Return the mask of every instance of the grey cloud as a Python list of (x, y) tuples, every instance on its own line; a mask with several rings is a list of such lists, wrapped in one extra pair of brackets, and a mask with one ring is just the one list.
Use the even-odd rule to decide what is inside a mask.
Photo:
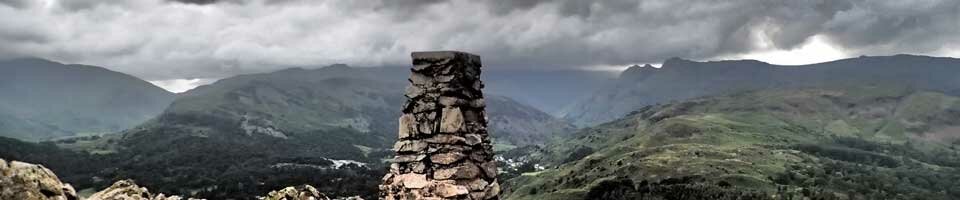
[(824, 24), (825, 33), (831, 37), (834, 41), (846, 47), (865, 53), (876, 52), (893, 53), (904, 50), (915, 51), (930, 51), (947, 47), (943, 45), (957, 45), (960, 41), (960, 24), (960, 1), (862, 1), (855, 4), (851, 10), (839, 14), (831, 21)]
[(194, 4), (203, 5), (216, 3), (221, 0), (170, 0), (170, 1), (182, 3)]
[(25, 7), (30, 3), (29, 0), (0, 0), (0, 5), (8, 6), (14, 8), (21, 8)]
[(70, 62), (101, 65), (153, 80), (190, 77), (216, 78), (243, 73), (263, 72), (291, 66), (321, 66), (336, 63), (346, 63), (360, 66), (407, 65), (410, 51), (448, 49), (469, 51), (483, 55), (485, 64), (492, 67), (575, 67), (640, 63), (655, 63), (671, 57), (706, 59), (765, 50), (795, 48), (817, 35), (824, 36), (832, 43), (856, 54), (931, 53), (960, 46), (960, 1), (950, 0), (895, 1), (879, 0), (733, 0), (727, 1), (705, 0), (678, 1), (672, 0), (624, 0), (590, 1), (575, 0), (479, 1), (456, 0), (364, 1), (338, 0), (315, 1), (299, 0), (60, 0), (51, 8), (15, 0), (0, 0), (0, 24), (0, 57), (35, 56)]
[[(185, 4), (202, 5), (209, 5), (221, 3), (227, 3), (242, 4), (249, 3), (255, 1), (247, 0), (167, 0), (168, 2)], [(301, 0), (269, 0), (264, 2), (266, 4), (280, 4), (292, 2), (297, 1), (303, 1)]]

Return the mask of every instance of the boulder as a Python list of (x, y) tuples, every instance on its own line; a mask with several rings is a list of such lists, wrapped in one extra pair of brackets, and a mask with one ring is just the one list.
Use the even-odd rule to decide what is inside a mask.
[(167, 196), (163, 194), (151, 194), (148, 189), (137, 185), (131, 180), (119, 180), (109, 187), (90, 196), (87, 200), (180, 200), (185, 198), (177, 196)]
[(263, 200), (331, 200), (327, 196), (321, 193), (315, 188), (309, 185), (303, 185), (299, 186), (293, 187), (288, 187), (278, 190), (269, 192), (266, 197), (258, 197), (258, 199)]
[(0, 159), (0, 199), (35, 200), (74, 200), (79, 199), (73, 187), (66, 183), (62, 183), (56, 175), (50, 170), (40, 165), (13, 161), (8, 162), (4, 160)]

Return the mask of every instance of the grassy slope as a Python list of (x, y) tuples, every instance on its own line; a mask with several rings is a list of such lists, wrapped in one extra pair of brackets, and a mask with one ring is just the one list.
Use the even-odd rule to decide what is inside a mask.
[[(849, 191), (865, 188), (881, 188), (882, 186), (869, 186), (868, 182), (885, 183), (872, 175), (893, 174), (894, 180), (928, 176), (939, 177), (956, 177), (954, 161), (960, 161), (954, 147), (938, 139), (959, 133), (944, 131), (960, 125), (960, 106), (958, 98), (930, 92), (913, 92), (906, 89), (874, 87), (850, 89), (815, 89), (742, 93), (729, 96), (699, 99), (643, 109), (619, 120), (584, 130), (569, 139), (555, 141), (529, 159), (555, 167), (539, 172), (525, 174), (510, 181), (511, 189), (506, 196), (510, 199), (586, 199), (592, 189), (605, 188), (614, 180), (627, 179), (635, 183), (660, 183), (672, 181), (724, 190), (729, 184), (733, 191), (762, 193), (767, 196), (779, 193), (802, 193), (804, 188), (837, 197), (850, 197)], [(944, 199), (957, 198), (959, 194), (950, 193), (952, 187), (960, 188), (960, 183), (949, 182), (931, 186), (926, 179), (915, 182), (886, 180), (890, 183), (903, 184), (902, 188), (890, 186), (888, 195), (906, 198), (910, 195), (923, 195), (929, 199)], [(873, 171), (851, 172), (851, 168), (865, 168)], [(902, 172), (919, 170), (924, 174), (906, 174)], [(849, 175), (842, 178), (831, 177), (835, 173)]]

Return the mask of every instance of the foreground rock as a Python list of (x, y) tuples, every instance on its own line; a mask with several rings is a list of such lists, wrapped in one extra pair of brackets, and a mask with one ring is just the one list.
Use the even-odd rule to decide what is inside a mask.
[(185, 198), (177, 196), (167, 196), (161, 193), (154, 195), (149, 192), (147, 188), (140, 187), (131, 180), (122, 180), (116, 182), (111, 186), (90, 196), (87, 200), (180, 200)]
[(14, 161), (8, 162), (0, 158), (0, 199), (5, 200), (73, 200), (79, 199), (73, 187), (66, 183), (62, 183), (56, 175), (50, 170), (40, 165), (26, 163)]
[(292, 187), (288, 187), (275, 191), (270, 191), (266, 197), (261, 197), (258, 199), (265, 200), (331, 200), (315, 188), (309, 185), (301, 185), (303, 186)]
[(396, 156), (392, 161), (389, 173), (383, 179), (383, 183), (380, 187), (380, 197), (387, 200), (398, 199), (499, 199), (500, 187), (496, 179), (497, 169), (493, 157), (492, 145), (488, 136), (484, 97), (482, 93), (483, 84), (480, 79), (480, 57), (460, 52), (414, 52), (413, 57), (413, 67), (409, 85), (405, 95), (408, 99), (403, 108), (403, 114), (399, 120), (398, 140), (395, 146)]
[[(58, 177), (50, 170), (40, 165), (14, 161), (8, 162), (0, 158), (0, 200), (80, 200), (73, 187), (60, 181)], [(168, 196), (162, 193), (152, 194), (147, 188), (138, 186), (131, 180), (120, 180), (109, 187), (90, 196), (87, 200), (196, 200), (192, 198), (185, 198), (178, 196)], [(331, 200), (311, 185), (303, 185), (295, 187), (289, 187), (268, 193), (265, 197), (257, 197), (262, 200)], [(359, 197), (341, 197), (332, 200), (364, 200)]]
[(291, 187), (287, 187), (276, 191), (272, 191), (268, 193), (266, 197), (257, 197), (261, 200), (364, 200), (359, 197), (349, 197), (332, 199), (321, 193), (314, 187), (309, 185), (300, 185), (302, 186)]

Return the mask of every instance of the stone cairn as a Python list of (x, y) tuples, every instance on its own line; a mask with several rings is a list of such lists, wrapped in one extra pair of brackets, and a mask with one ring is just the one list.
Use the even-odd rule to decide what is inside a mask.
[(480, 70), (481, 64), (479, 56), (462, 52), (441, 51), (437, 52), (414, 52), (412, 73), (405, 94), (408, 99), (403, 106), (403, 114), (399, 120), (399, 138), (394, 147), (396, 154), (380, 188), (380, 198), (389, 200), (400, 199), (499, 199), (500, 187), (496, 178), (497, 168), (493, 157), (492, 144), (488, 138), (484, 99), (481, 90), (484, 86), (480, 79)]

